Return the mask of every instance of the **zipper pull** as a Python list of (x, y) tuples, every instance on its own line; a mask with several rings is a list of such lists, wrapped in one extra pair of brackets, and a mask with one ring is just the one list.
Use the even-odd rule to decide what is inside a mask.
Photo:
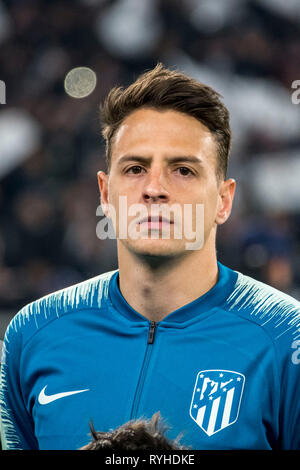
[(152, 321), (150, 325), (148, 340), (148, 344), (153, 344), (155, 331), (156, 326), (156, 322), (154, 321)]

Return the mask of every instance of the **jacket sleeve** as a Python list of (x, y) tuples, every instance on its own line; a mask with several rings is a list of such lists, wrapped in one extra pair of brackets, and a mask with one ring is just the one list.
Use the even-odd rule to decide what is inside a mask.
[(1, 360), (0, 397), (1, 437), (2, 450), (31, 450), (38, 449), (38, 445), (34, 433), (33, 421), (25, 406), (22, 393), (22, 385), (20, 377), (20, 362), (22, 351), (22, 333), (18, 326), (19, 321), (17, 315), (9, 325), (6, 331), (2, 349)]
[(281, 401), (279, 423), (281, 431), (280, 439), (281, 443), (280, 447), (284, 450), (300, 450), (300, 339), (296, 340), (290, 336), (288, 341), (285, 345), (281, 344), (281, 351), (285, 350), (286, 354), (282, 363), (281, 382), (281, 389), (280, 393), (281, 397)]

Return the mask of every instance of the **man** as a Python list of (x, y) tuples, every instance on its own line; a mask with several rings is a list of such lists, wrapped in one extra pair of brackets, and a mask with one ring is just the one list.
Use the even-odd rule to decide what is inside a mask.
[(96, 429), (106, 432), (131, 420), (148, 419), (156, 412), (161, 413), (170, 429), (168, 436), (171, 440), (183, 432), (182, 444), (194, 449), (300, 449), (299, 418), (299, 368), (297, 356), (300, 310), (299, 303), (286, 295), (224, 266), (217, 260), (215, 244), (217, 226), (224, 223), (230, 215), (235, 189), (235, 180), (225, 178), (231, 139), (228, 111), (215, 91), (183, 74), (158, 65), (126, 89), (112, 89), (102, 108), (103, 132), (107, 145), (108, 172), (98, 172), (103, 212), (113, 220), (117, 239), (119, 270), (105, 274), (47, 296), (26, 306), (12, 321), (7, 330), (2, 361), (2, 436), (6, 449), (77, 449), (89, 443), (88, 421), (92, 420)]

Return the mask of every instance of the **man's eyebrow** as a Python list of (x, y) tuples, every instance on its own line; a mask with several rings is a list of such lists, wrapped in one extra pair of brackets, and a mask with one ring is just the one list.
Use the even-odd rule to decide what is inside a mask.
[(182, 156), (176, 156), (167, 158), (167, 160), (168, 162), (173, 164), (174, 163), (186, 162), (200, 164), (200, 166), (203, 162), (203, 160), (199, 157), (198, 157), (191, 155), (184, 155)]
[(137, 162), (144, 163), (144, 164), (149, 162), (151, 161), (151, 157), (144, 157), (137, 155), (125, 155), (121, 157), (120, 157), (117, 163), (118, 163), (118, 165), (128, 162), (132, 161)]

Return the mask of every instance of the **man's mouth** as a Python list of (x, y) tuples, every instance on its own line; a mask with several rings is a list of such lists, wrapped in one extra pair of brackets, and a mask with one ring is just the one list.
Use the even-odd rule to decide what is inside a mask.
[(161, 216), (147, 216), (149, 217), (145, 217), (138, 221), (138, 225), (146, 227), (149, 229), (160, 229), (164, 227), (165, 226), (169, 226), (174, 223), (173, 221), (165, 217)]

